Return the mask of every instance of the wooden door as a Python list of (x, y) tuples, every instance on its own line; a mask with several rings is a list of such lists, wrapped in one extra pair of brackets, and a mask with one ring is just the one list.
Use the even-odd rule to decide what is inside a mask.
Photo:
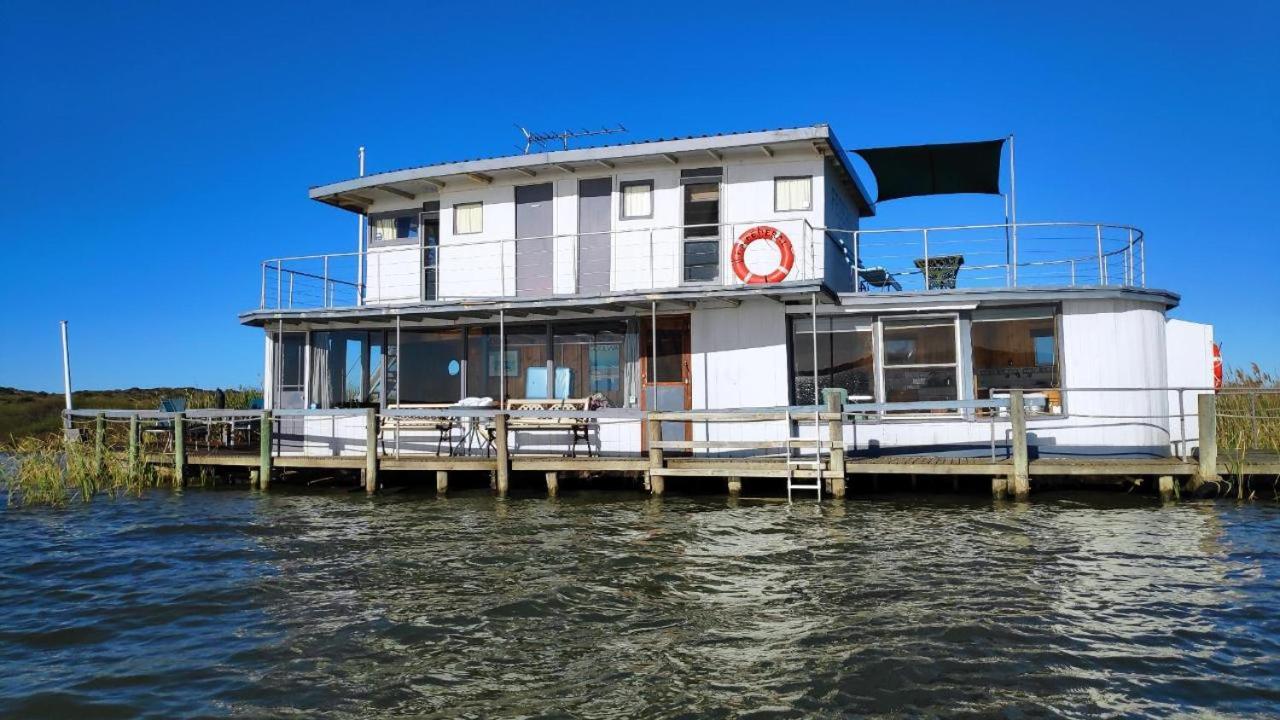
[[(641, 351), (641, 378), (642, 382), (641, 407), (647, 410), (688, 410), (691, 406), (692, 393), (690, 347), (690, 317), (686, 315), (658, 317), (656, 323), (656, 354), (653, 348), (655, 333), (651, 321), (646, 319), (642, 324)], [(661, 430), (663, 440), (692, 440), (691, 423), (685, 421), (663, 422)], [(648, 450), (647, 424), (642, 430), (642, 448)]]

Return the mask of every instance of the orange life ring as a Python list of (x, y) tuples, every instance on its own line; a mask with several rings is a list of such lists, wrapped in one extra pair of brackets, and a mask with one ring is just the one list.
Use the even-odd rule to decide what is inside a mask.
[[(751, 228), (742, 233), (734, 242), (730, 257), (733, 270), (738, 279), (746, 284), (763, 284), (780, 282), (788, 275), (793, 266), (795, 257), (793, 247), (787, 235), (773, 227), (764, 225)], [(781, 255), (778, 267), (766, 275), (755, 274), (749, 270), (745, 262), (745, 253), (748, 246), (758, 240), (772, 241), (777, 247)]]
[(1221, 346), (1217, 343), (1213, 343), (1213, 372), (1214, 388), (1217, 389), (1221, 388), (1223, 383), (1223, 364), (1221, 354)]

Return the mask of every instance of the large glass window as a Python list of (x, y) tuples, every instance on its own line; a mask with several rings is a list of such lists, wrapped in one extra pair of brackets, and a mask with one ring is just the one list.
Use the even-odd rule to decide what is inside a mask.
[(560, 326), (555, 327), (553, 333), (554, 363), (554, 396), (558, 398), (580, 398), (599, 393), (605, 397), (614, 408), (624, 406), (623, 369), (623, 346), (626, 329), (625, 323), (610, 322)]
[(688, 282), (716, 281), (719, 273), (720, 245), (720, 185), (722, 172), (720, 168), (681, 170), (681, 180), (683, 192), (684, 280)]
[(311, 405), (319, 408), (342, 407), (357, 407), (380, 404), (382, 397), (384, 373), (382, 346), (384, 333), (380, 331), (325, 331), (312, 333)]
[(401, 239), (412, 239), (418, 237), (418, 220), (416, 212), (408, 214), (371, 218), (370, 222), (371, 232), (371, 238), (374, 243), (391, 241)]
[(958, 384), (956, 336), (956, 322), (954, 318), (894, 318), (882, 320), (884, 395), (886, 402), (939, 401), (958, 400)]
[(1011, 317), (987, 316), (974, 316), (971, 332), (975, 397), (982, 399), (990, 398), (992, 393), (1011, 389), (1040, 390), (1045, 397), (1045, 404), (1051, 412), (1061, 412), (1060, 377), (1055, 315), (1051, 308), (1032, 311), (1023, 311)]
[[(432, 332), (401, 331), (400, 341), (398, 402), (407, 404), (420, 403), (455, 403), (462, 397), (463, 339), (462, 330), (452, 329)], [(394, 391), (390, 401), (397, 401)]]
[[(546, 398), (551, 396), (551, 384), (548, 365), (549, 360), (547, 329), (545, 325), (508, 328), (504, 348), (500, 342), (497, 327), (471, 331), (468, 341), (468, 395), (490, 397), (496, 400), (500, 398)], [(505, 381), (505, 394), (502, 388)]]
[[(822, 403), (821, 390), (832, 387), (845, 388), (851, 401), (869, 401), (874, 399), (874, 363), (872, 334), (870, 326), (847, 317), (818, 317), (817, 322), (817, 396), (817, 403)], [(815, 403), (815, 373), (813, 321), (809, 318), (796, 318), (792, 324), (793, 401), (799, 404)]]

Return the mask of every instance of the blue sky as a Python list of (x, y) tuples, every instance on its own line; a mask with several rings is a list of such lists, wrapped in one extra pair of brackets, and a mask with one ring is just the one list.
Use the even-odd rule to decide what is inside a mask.
[[(266, 257), (352, 249), (353, 216), (306, 199), (307, 187), (353, 176), (355, 147), (368, 146), (370, 171), (510, 152), (518, 140), (513, 122), (539, 128), (625, 123), (633, 139), (829, 122), (846, 148), (1018, 136), (1019, 219), (1105, 221), (1138, 225), (1147, 232), (1149, 282), (1183, 294), (1176, 316), (1215, 323), (1229, 364), (1280, 366), (1280, 310), (1277, 193), (1280, 45), (1273, 41), (1280, 11), (1270, 3), (1071, 3), (840, 3), (833, 6), (675, 3), (619, 4), (407, 4), (65, 3), (0, 3), (0, 138), (0, 226), (6, 271), (0, 297), (5, 329), (0, 347), (0, 385), (53, 390), (61, 385), (57, 320), (71, 320), (75, 383), (80, 388), (168, 385), (257, 385), (261, 375), (261, 333), (238, 325), (236, 314), (257, 305), (258, 263)], [(1001, 220), (999, 198), (972, 196), (898, 201), (881, 205), (874, 226)]]

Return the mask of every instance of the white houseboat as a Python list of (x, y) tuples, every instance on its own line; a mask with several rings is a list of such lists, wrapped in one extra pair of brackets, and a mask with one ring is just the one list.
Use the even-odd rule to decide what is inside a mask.
[[(242, 315), (242, 323), (265, 329), (266, 406), (271, 409), (420, 408), (456, 404), (509, 408), (745, 409), (821, 405), (823, 389), (840, 388), (869, 411), (844, 429), (848, 454), (985, 453), (993, 427), (966, 401), (1000, 398), (1020, 388), (1028, 404), (1030, 443), (1039, 456), (1164, 457), (1187, 452), (1184, 439), (1194, 438), (1195, 393), (1211, 384), (1212, 328), (1168, 318), (1179, 295), (1147, 285), (1145, 234), (1131, 226), (1089, 222), (998, 222), (983, 226), (889, 229), (871, 226), (879, 202), (905, 196), (957, 192), (1001, 193), (1006, 141), (860, 150), (879, 192), (874, 201), (830, 127), (819, 126), (652, 141), (435, 164), (359, 177), (312, 188), (309, 197), (362, 217), (360, 251), (264, 261), (259, 307)], [(293, 454), (363, 453), (364, 417), (312, 415), (298, 416)], [(722, 440), (815, 431), (774, 424), (671, 422), (661, 428), (663, 439)], [(633, 456), (646, 448), (646, 428), (637, 415), (619, 414), (591, 429), (592, 453)], [(397, 453), (466, 452), (466, 427), (426, 427), (397, 445)], [(567, 452), (577, 437), (516, 427), (514, 446)]]

